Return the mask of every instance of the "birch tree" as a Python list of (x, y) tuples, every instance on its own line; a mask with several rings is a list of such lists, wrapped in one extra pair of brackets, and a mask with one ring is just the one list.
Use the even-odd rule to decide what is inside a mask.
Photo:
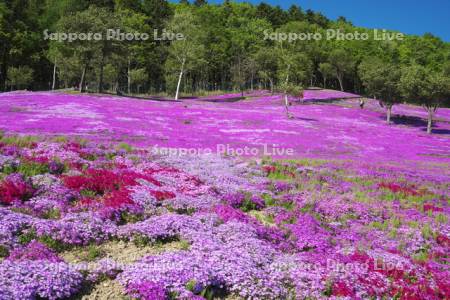
[(197, 24), (194, 15), (188, 10), (175, 11), (173, 18), (168, 25), (169, 32), (173, 34), (169, 49), (169, 56), (166, 65), (166, 69), (170, 77), (174, 69), (178, 70), (175, 96), (175, 100), (179, 99), (180, 90), (183, 77), (185, 73), (194, 68), (203, 62), (204, 48), (201, 42), (202, 33), (200, 28)]
[(309, 58), (305, 54), (297, 52), (291, 45), (287, 43), (279, 42), (277, 48), (279, 66), (277, 75), (278, 75), (279, 88), (283, 95), (287, 118), (293, 118), (289, 111), (289, 96), (303, 98), (303, 91), (307, 81), (312, 71), (312, 64)]

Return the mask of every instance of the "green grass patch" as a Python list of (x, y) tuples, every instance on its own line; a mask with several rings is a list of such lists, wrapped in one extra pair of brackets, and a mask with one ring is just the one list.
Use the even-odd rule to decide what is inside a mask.
[(435, 231), (434, 233), (432, 229), (430, 225), (431, 224), (425, 223), (421, 229), (422, 237), (427, 240), (434, 239), (436, 236)]
[(61, 213), (59, 209), (57, 208), (53, 208), (43, 213), (42, 217), (45, 219), (59, 219), (61, 217)]
[(46, 163), (42, 163), (31, 161), (21, 161), (19, 165), (15, 166), (9, 165), (5, 165), (3, 168), (2, 172), (8, 175), (14, 173), (19, 173), (27, 177), (30, 177), (38, 175), (47, 173), (49, 172), (49, 168), (47, 164)]
[(3, 245), (0, 245), (0, 258), (4, 258), (8, 256), (9, 255), (9, 251), (7, 247)]
[(425, 250), (421, 250), (421, 251), (417, 253), (412, 256), (413, 260), (417, 262), (427, 262), (429, 260), (429, 256), (427, 251)]
[(369, 222), (369, 227), (383, 231), (386, 231), (389, 225), (389, 223), (387, 221), (383, 222), (374, 221), (370, 223)]
[(448, 222), (448, 218), (445, 214), (441, 213), (438, 213), (435, 217), (435, 221), (440, 224), (447, 224)]
[(126, 143), (122, 142), (123, 143), (119, 143), (116, 147), (117, 150), (123, 150), (127, 152), (128, 153), (132, 152), (134, 150), (132, 146)]
[(97, 259), (105, 256), (105, 252), (98, 247), (98, 246), (94, 244), (90, 244), (92, 245), (87, 246), (82, 253), (80, 258), (81, 260), (91, 262), (97, 260)]
[(0, 143), (3, 143), (9, 145), (13, 145), (17, 146), (21, 148), (29, 148), (33, 146), (36, 142), (40, 140), (38, 137), (32, 136), (9, 135), (8, 135), (2, 135), (0, 139)]

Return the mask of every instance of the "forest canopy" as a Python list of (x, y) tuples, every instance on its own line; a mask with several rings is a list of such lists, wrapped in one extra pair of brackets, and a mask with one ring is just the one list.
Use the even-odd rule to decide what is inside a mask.
[[(378, 96), (376, 77), (383, 73), (371, 72), (371, 66), (383, 65), (403, 71), (389, 79), (398, 80), (402, 72), (422, 67), (431, 76), (449, 77), (450, 44), (431, 34), (416, 36), (380, 29), (376, 30), (355, 26), (343, 16), (332, 21), (320, 13), (293, 5), (288, 10), (262, 3), (256, 5), (226, 1), (222, 4), (209, 4), (205, 1), (172, 3), (162, 0), (31, 0), (9, 0), (0, 2), (0, 90), (24, 89), (47, 90), (54, 88), (77, 88), (81, 91), (108, 91), (128, 93), (166, 93), (172, 95), (218, 90), (240, 90), (261, 88), (284, 91), (293, 86), (303, 87), (316, 86), (343, 90), (369, 96)], [(93, 33), (89, 39), (63, 40), (61, 33)], [(410, 91), (398, 88), (394, 99), (388, 99), (389, 103), (413, 96)], [(103, 38), (114, 33), (116, 38)], [(133, 34), (129, 40), (124, 33)], [(143, 33), (147, 38), (135, 37)]]

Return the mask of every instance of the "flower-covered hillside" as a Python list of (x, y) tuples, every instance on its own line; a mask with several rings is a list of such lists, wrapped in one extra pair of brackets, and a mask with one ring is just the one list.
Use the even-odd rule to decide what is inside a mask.
[(448, 265), (448, 256), (450, 244), (448, 178), (443, 172), (409, 172), (399, 166), (346, 161), (310, 160), (273, 161), (269, 160), (240, 160), (215, 156), (165, 156), (124, 145), (114, 148), (62, 139), (41, 141), (9, 136), (0, 140), (0, 299), (53, 299), (102, 297), (112, 299), (127, 297), (142, 299), (307, 299), (338, 298), (356, 299), (379, 298), (422, 299), (445, 299), (450, 297)]
[[(420, 126), (407, 123), (387, 125), (384, 120), (384, 111), (370, 104), (365, 110), (351, 105), (323, 104), (294, 104), (290, 109), (294, 119), (287, 119), (280, 96), (262, 96), (231, 103), (216, 103), (194, 100), (187, 100), (180, 102), (148, 101), (114, 97), (101, 97), (85, 95), (72, 95), (53, 93), (18, 93), (0, 94), (0, 129), (10, 133), (37, 135), (63, 135), (88, 138), (98, 142), (125, 142), (140, 146), (151, 146), (196, 149), (200, 152), (205, 149), (216, 151), (219, 145), (229, 146), (231, 151), (247, 147), (258, 150), (258, 154), (265, 155), (264, 147), (269, 148), (269, 154), (273, 154), (272, 148), (288, 150), (292, 148), (294, 157), (330, 158), (403, 162), (407, 161), (420, 162), (449, 162), (448, 156), (450, 152), (448, 109), (440, 109), (437, 114), (436, 135), (427, 135)], [(280, 157), (290, 156), (274, 154)]]

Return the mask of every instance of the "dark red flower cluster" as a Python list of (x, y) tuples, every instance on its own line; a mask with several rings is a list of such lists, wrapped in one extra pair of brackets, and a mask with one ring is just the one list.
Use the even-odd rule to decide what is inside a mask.
[(443, 246), (448, 247), (450, 248), (450, 238), (447, 237), (447, 236), (440, 234), (436, 237), (436, 242), (439, 244)]
[(130, 199), (129, 195), (129, 191), (125, 188), (124, 188), (117, 191), (114, 191), (110, 193), (103, 198), (103, 204), (107, 207), (113, 208), (117, 209), (127, 205), (133, 205), (134, 203), (132, 199)]
[(263, 166), (263, 170), (268, 174), (274, 173), (276, 171), (276, 167), (275, 166), (265, 165), (267, 166)]
[(424, 212), (432, 211), (433, 212), (442, 212), (443, 210), (443, 208), (433, 205), (435, 204), (429, 203), (425, 203), (423, 206)]
[(419, 191), (413, 186), (402, 186), (398, 184), (394, 183), (391, 183), (383, 182), (378, 185), (378, 189), (379, 188), (387, 189), (394, 193), (400, 193), (405, 195), (418, 196), (425, 194), (421, 191)]
[(24, 162), (33, 163), (41, 164), (44, 165), (49, 163), (49, 158), (44, 156), (24, 156), (23, 159)]
[(335, 282), (332, 288), (333, 296), (344, 297), (351, 297), (355, 296), (354, 291), (344, 282)]
[(25, 200), (31, 197), (33, 192), (32, 187), (26, 183), (22, 181), (15, 182), (8, 180), (4, 180), (0, 185), (0, 203), (5, 204), (10, 204), (16, 200)]
[[(448, 296), (449, 294), (441, 288), (437, 289), (432, 288), (427, 280), (423, 276), (435, 278), (438, 286), (442, 286), (442, 280), (439, 280), (439, 273), (436, 273), (435, 270), (429, 269), (423, 274), (419, 275), (412, 271), (405, 270), (401, 265), (395, 267), (376, 261), (365, 253), (360, 252), (356, 252), (349, 257), (352, 262), (357, 262), (361, 264), (365, 264), (369, 266), (368, 271), (380, 273), (389, 278), (391, 285), (389, 289), (390, 297), (394, 297), (400, 299), (410, 300), (431, 299), (441, 299), (444, 294)], [(358, 279), (358, 283), (364, 285), (366, 290), (370, 291), (371, 296), (382, 296), (376, 294), (376, 287), (382, 287), (386, 284), (382, 281), (378, 282), (370, 279), (370, 276), (360, 276)], [(335, 284), (333, 287), (333, 295), (340, 296), (353, 296), (348, 294), (349, 290), (348, 286), (340, 284)], [(443, 299), (447, 299), (444, 295)]]
[(176, 195), (172, 192), (168, 191), (163, 191), (155, 190), (150, 193), (155, 197), (157, 201), (163, 201), (169, 199), (175, 198)]
[(103, 169), (87, 169), (83, 175), (67, 176), (63, 177), (63, 181), (66, 186), (77, 191), (86, 190), (92, 191), (99, 195), (103, 195), (110, 192), (119, 190), (123, 187), (137, 185), (137, 179), (144, 179), (160, 187), (160, 183), (149, 175), (141, 174), (131, 171), (117, 173)]
[(263, 171), (268, 175), (275, 173), (280, 173), (286, 176), (288, 176), (293, 178), (297, 175), (287, 166), (280, 166), (266, 165), (262, 167)]
[[(82, 175), (67, 176), (63, 176), (62, 180), (67, 187), (79, 191), (88, 191), (93, 192), (100, 197), (93, 199), (85, 197), (78, 202), (82, 206), (95, 206), (95, 204), (102, 203), (104, 207), (118, 209), (126, 206), (135, 204), (129, 194), (130, 192), (128, 188), (138, 184), (138, 179), (143, 179), (157, 186), (161, 186), (161, 183), (156, 180), (149, 174), (142, 174), (127, 170), (118, 170), (116, 172), (105, 169), (89, 169), (84, 171)], [(163, 200), (175, 197), (174, 193), (154, 191), (154, 196), (159, 200)]]

